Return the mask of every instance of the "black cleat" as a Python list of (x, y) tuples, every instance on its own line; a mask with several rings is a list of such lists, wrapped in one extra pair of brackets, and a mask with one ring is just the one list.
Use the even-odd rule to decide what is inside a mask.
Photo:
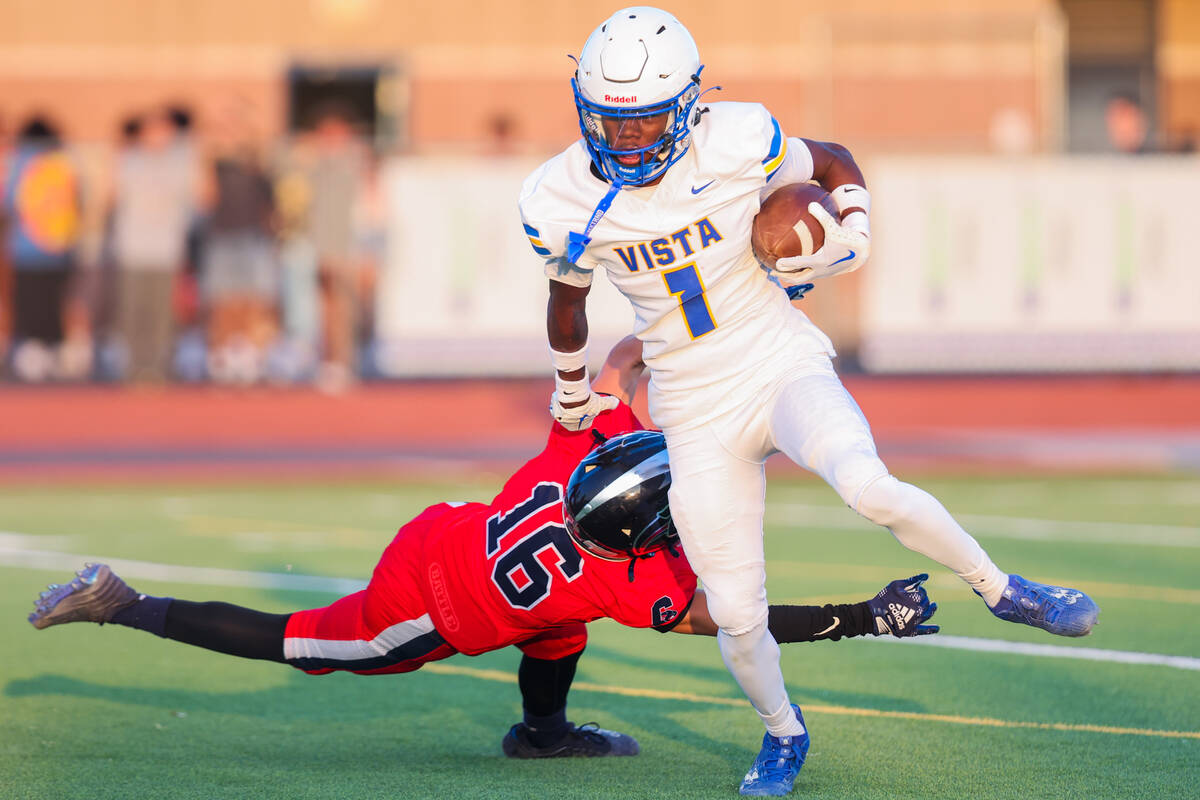
[(529, 740), (529, 729), (523, 722), (512, 727), (502, 742), (502, 750), (507, 757), (526, 759), (540, 758), (630, 756), (637, 755), (640, 750), (637, 740), (627, 735), (599, 728), (596, 723), (588, 723), (577, 727), (572, 725), (566, 734), (558, 741), (544, 747), (537, 747)]
[(136, 602), (139, 595), (106, 565), (87, 563), (69, 583), (64, 585), (52, 584), (35, 599), (35, 611), (27, 618), (35, 628), (42, 629), (62, 623), (84, 621), (103, 623), (111, 621), (116, 612)]

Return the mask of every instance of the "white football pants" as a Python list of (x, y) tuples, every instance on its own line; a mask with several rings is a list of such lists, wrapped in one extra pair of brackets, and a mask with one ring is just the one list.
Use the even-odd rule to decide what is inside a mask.
[(961, 528), (934, 497), (891, 476), (878, 456), (868, 423), (834, 371), (828, 356), (807, 356), (765, 389), (760, 401), (735, 408), (696, 429), (665, 429), (672, 474), (670, 505), (687, 556), (703, 584), (710, 613), (721, 630), (718, 643), (728, 668), (774, 735), (798, 734), (779, 667), (779, 649), (766, 627), (768, 611), (762, 525), (765, 496), (764, 459), (777, 450), (824, 478), (853, 510), (876, 523), (888, 527), (902, 544), (945, 565), (970, 583), (991, 589), (1005, 578), (974, 539)]

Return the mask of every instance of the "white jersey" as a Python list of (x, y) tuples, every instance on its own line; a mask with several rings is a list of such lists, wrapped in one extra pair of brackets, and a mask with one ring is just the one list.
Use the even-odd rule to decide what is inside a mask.
[(597, 204), (610, 186), (592, 171), (591, 159), (582, 139), (541, 166), (524, 183), (520, 200), (522, 218), (535, 252), (544, 257), (549, 278), (578, 286), (588, 286), (597, 267), (605, 270), (612, 283), (630, 300), (636, 313), (635, 333), (643, 343), (644, 358), (651, 371), (651, 415), (661, 428), (700, 424), (731, 404), (745, 402), (794, 356), (834, 353), (831, 344), (760, 267), (751, 250), (751, 226), (763, 197), (776, 187), (812, 178), (812, 156), (802, 141), (786, 139), (773, 117), (761, 104), (712, 103), (693, 130), (690, 150), (666, 172), (658, 186), (622, 189), (591, 233), (591, 242), (573, 265), (565, 257), (569, 231), (583, 232)]

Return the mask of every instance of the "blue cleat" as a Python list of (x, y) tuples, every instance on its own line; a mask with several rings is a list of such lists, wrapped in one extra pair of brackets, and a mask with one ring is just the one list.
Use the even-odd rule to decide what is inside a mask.
[(993, 614), (1001, 619), (1037, 627), (1056, 635), (1076, 637), (1088, 635), (1098, 618), (1099, 609), (1096, 603), (1084, 593), (1074, 589), (1043, 584), (1027, 580), (1018, 575), (1011, 574), (1001, 600), (991, 609)]
[[(775, 737), (768, 733), (764, 735), (762, 747), (752, 767), (743, 780), (738, 792), (744, 796), (784, 796), (791, 792), (796, 778), (803, 764), (810, 745), (810, 737), (806, 729), (802, 735), (791, 737)], [(797, 718), (803, 726), (804, 721), (799, 707), (792, 704)]]

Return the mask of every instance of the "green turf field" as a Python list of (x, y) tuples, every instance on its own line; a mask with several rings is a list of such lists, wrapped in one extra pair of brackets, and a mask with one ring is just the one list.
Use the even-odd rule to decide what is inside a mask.
[[(286, 667), (225, 657), (125, 629), (78, 624), (37, 632), (24, 621), (36, 591), (70, 571), (24, 566), (55, 551), (167, 565), (365, 579), (395, 528), (431, 501), (487, 498), (500, 482), (498, 475), (466, 485), (257, 486), (248, 488), (0, 489), (0, 798), (244, 798), (510, 797), (731, 798), (763, 732), (723, 667), (713, 640), (594, 624), (572, 696), (569, 716), (633, 734), (644, 749), (638, 758), (511, 763), (500, 755), (499, 740), (519, 715), (515, 650), (448, 660), (409, 676), (307, 676)], [(1102, 606), (1101, 625), (1084, 641), (1065, 640), (996, 620), (956, 579), (854, 517), (822, 483), (774, 481), (767, 501), (770, 586), (773, 601), (861, 600), (892, 578), (929, 570), (943, 635), (1178, 656), (1176, 665), (1084, 660), (863, 640), (784, 646), (783, 666), (794, 699), (806, 707), (813, 744), (794, 796), (828, 798), (1196, 798), (1200, 774), (1200, 478), (1026, 478), (996, 477), (920, 480), (969, 525), (1002, 568), (1087, 589)], [(219, 599), (274, 611), (325, 605), (333, 594), (130, 579), (141, 590), (198, 600)]]

